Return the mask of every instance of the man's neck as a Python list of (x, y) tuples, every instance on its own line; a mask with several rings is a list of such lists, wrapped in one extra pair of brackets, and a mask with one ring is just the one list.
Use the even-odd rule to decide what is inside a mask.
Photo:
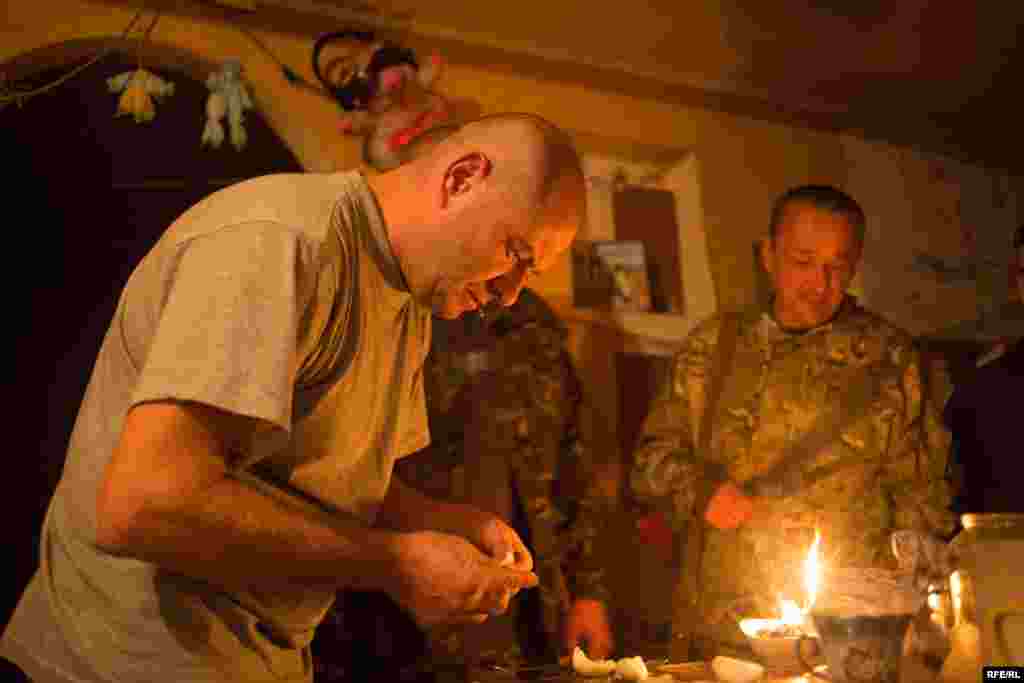
[(366, 175), (366, 181), (376, 201), (383, 219), (385, 233), (406, 289), (416, 296), (418, 285), (415, 274), (410, 273), (410, 262), (417, 258), (411, 253), (410, 245), (416, 242), (410, 228), (417, 223), (410, 218), (409, 206), (402, 191), (402, 179), (397, 171)]
[(849, 301), (849, 296), (845, 295), (843, 299), (838, 306), (832, 316), (816, 325), (805, 327), (791, 327), (784, 324), (781, 320), (776, 311), (774, 297), (769, 308), (769, 314), (776, 325), (779, 329), (787, 334), (794, 335), (802, 335), (830, 324), (838, 318), (847, 306)]

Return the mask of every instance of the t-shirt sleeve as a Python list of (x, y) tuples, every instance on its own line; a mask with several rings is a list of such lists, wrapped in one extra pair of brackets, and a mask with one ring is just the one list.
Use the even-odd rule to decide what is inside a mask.
[(408, 415), (407, 428), (403, 435), (398, 451), (398, 457), (405, 457), (423, 449), (430, 445), (431, 439), (427, 414), (424, 381), (424, 369), (422, 366), (416, 373), (413, 379), (411, 400), (406, 404)]
[(248, 223), (227, 227), (192, 239), (181, 245), (167, 265), (158, 319), (130, 404), (161, 400), (195, 401), (269, 423), (287, 432), (291, 427), (297, 327), (306, 294), (303, 284), (313, 264), (315, 250), (295, 231), (274, 223)]

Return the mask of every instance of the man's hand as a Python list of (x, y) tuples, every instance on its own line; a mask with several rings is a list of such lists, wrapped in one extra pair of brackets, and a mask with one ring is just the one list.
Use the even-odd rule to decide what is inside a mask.
[(585, 652), (590, 659), (604, 659), (609, 657), (614, 648), (614, 642), (606, 609), (602, 601), (582, 599), (573, 602), (566, 619), (564, 633), (564, 645), (567, 652), (571, 653), (576, 646), (586, 642)]
[(429, 531), (399, 534), (396, 544), (398, 573), (392, 589), (388, 591), (395, 600), (406, 609), (422, 628), (445, 623), (480, 623), (490, 615), (498, 615), (506, 611), (510, 600), (521, 589), (536, 586), (539, 578), (531, 572), (500, 566), (499, 559), (486, 556), (470, 542), (457, 536)]
[(467, 522), (463, 535), (485, 553), (503, 563), (510, 555), (513, 561), (505, 566), (525, 572), (530, 572), (534, 569), (532, 556), (518, 534), (505, 522), (494, 515), (470, 506), (465, 507), (470, 508), (464, 518)]
[(719, 529), (734, 529), (746, 523), (754, 514), (755, 507), (753, 499), (747, 496), (732, 482), (724, 482), (713, 494), (704, 513), (704, 519), (713, 526)]
[(495, 515), (472, 505), (438, 500), (424, 495), (397, 478), (393, 478), (387, 497), (378, 515), (377, 525), (400, 531), (410, 531), (430, 530), (463, 537), (475, 545), (479, 550), (501, 562), (511, 553), (512, 559), (511, 567), (529, 573), (533, 568), (533, 558), (516, 532), (505, 522)]

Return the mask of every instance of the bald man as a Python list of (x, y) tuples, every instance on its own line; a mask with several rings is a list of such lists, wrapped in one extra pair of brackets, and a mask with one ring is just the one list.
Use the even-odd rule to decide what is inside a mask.
[(505, 114), (475, 121), (456, 130), (430, 153), (387, 173), (365, 178), (360, 172), (274, 175), (240, 183), (203, 199), (176, 220), (130, 276), (94, 368), (68, 449), (66, 464), (41, 533), (41, 563), (4, 634), (1, 652), (37, 681), (311, 681), (309, 641), (339, 588), (387, 593), (422, 625), (481, 621), (505, 611), (516, 591), (536, 585), (532, 558), (517, 534), (496, 516), (468, 506), (432, 501), (390, 478), (394, 460), (428, 445), (421, 369), (429, 344), (431, 312), (446, 318), (489, 304), (512, 304), (530, 273), (545, 269), (570, 245), (584, 211), (584, 183), (578, 159), (565, 134), (541, 118)]

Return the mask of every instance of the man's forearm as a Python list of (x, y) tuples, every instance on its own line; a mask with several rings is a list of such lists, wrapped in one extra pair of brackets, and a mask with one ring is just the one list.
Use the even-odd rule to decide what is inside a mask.
[(466, 515), (475, 514), (475, 509), (470, 506), (432, 498), (421, 493), (401, 480), (393, 475), (388, 492), (377, 516), (377, 527), (399, 531), (409, 531), (428, 530), (458, 535), (463, 535), (468, 523)]
[(271, 497), (248, 484), (229, 477), (210, 485), (200, 497), (176, 506), (173, 510), (145, 507), (112, 549), (116, 554), (131, 556), (192, 577), (212, 582), (228, 589), (268, 591), (306, 587), (328, 589), (388, 590), (397, 573), (397, 534), (366, 527), (354, 520), (332, 517)]
[(267, 591), (313, 586), (331, 590), (347, 587), (391, 591), (401, 579), (402, 536), (368, 528), (357, 520), (342, 518), (288, 495), (245, 472), (232, 472), (227, 464), (238, 445), (246, 442), (254, 427), (246, 418), (199, 404), (154, 401), (137, 406), (127, 413), (119, 442), (105, 470), (96, 503), (96, 544), (114, 555), (132, 557), (229, 589)]

